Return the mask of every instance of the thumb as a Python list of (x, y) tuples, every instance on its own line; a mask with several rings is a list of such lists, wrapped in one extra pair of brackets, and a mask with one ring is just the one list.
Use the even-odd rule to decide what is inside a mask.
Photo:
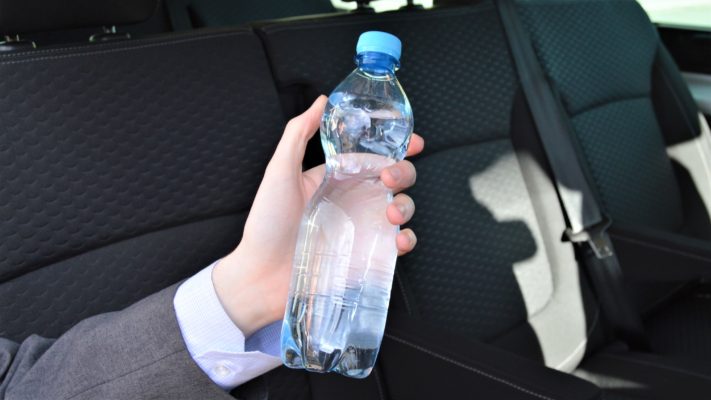
[(296, 171), (301, 172), (301, 166), (308, 141), (310, 140), (319, 128), (322, 115), (324, 111), (327, 100), (327, 96), (321, 95), (315, 101), (306, 111), (298, 116), (291, 119), (286, 126), (284, 133), (270, 162), (268, 168), (277, 168), (278, 169), (287, 168), (292, 171)]

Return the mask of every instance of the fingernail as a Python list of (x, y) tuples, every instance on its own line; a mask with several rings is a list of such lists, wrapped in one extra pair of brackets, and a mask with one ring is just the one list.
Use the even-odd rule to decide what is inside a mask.
[(391, 168), (390, 167), (389, 172), (391, 176), (395, 181), (399, 181), (401, 177), (401, 170), (400, 172), (399, 168)]
[(416, 244), (416, 238), (414, 234), (410, 231), (408, 231), (407, 234), (409, 242), (412, 245)]
[(406, 215), (407, 210), (405, 206), (406, 205), (401, 204), (397, 204), (396, 206), (399, 211), (401, 215), (401, 216), (406, 217), (407, 213)]

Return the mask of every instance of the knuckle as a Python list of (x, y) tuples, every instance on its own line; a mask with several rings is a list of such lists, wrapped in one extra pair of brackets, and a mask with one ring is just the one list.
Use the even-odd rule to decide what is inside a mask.
[(306, 121), (303, 115), (298, 116), (294, 117), (288, 121), (285, 130), (285, 134), (294, 138), (301, 141), (306, 141), (311, 136), (306, 125)]
[(285, 130), (288, 132), (297, 132), (300, 130), (300, 126), (302, 122), (302, 120), (301, 115), (300, 115), (290, 119), (287, 123)]

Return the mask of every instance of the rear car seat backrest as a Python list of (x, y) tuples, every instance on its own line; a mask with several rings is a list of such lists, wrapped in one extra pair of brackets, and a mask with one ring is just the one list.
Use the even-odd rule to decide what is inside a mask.
[[(123, 1), (89, 0), (68, 0), (55, 2), (40, 0), (16, 1), (0, 1), (0, 33), (12, 38), (19, 34), (22, 43), (4, 41), (3, 52), (32, 49), (31, 42), (40, 48), (61, 44), (88, 42), (93, 35), (99, 34), (105, 40), (125, 39), (127, 34), (135, 38), (170, 31), (168, 18), (162, 0), (127, 0)], [(103, 29), (115, 27), (115, 34), (107, 33)]]
[(119, 24), (130, 24), (145, 21), (152, 15), (158, 6), (159, 0), (123, 0), (119, 2), (115, 1), (78, 0), (56, 2), (49, 2), (42, 0), (25, 0), (21, 1), (5, 1), (1, 3), (0, 22), (0, 34), (11, 35), (29, 32), (42, 32), (59, 29), (82, 28), (92, 26), (109, 26)]
[(636, 1), (580, 1), (518, 0), (519, 11), (528, 29), (541, 64), (554, 85), (568, 114), (583, 157), (587, 162), (592, 183), (597, 187), (601, 202), (615, 222), (675, 232), (687, 232), (700, 237), (711, 237), (707, 213), (705, 219), (688, 212), (695, 207), (685, 207), (701, 198), (691, 199), (681, 188), (678, 172), (667, 154), (666, 144), (699, 135), (699, 127), (694, 104), (684, 85), (674, 80), (679, 74), (663, 48), (652, 23)]
[(291, 0), (287, 1), (275, 0), (212, 0), (206, 1), (184, 0), (165, 0), (175, 30), (185, 30), (203, 27), (214, 27), (233, 26), (255, 21), (306, 15), (328, 13), (336, 11), (330, 0)]
[[(426, 150), (416, 161), (419, 182), (410, 192), (419, 208), (411, 225), (419, 235), (418, 249), (398, 262), (398, 280), (406, 288), (408, 311), (440, 326), (544, 361), (548, 366), (571, 371), (585, 352), (587, 331), (593, 324), (594, 312), (584, 312), (580, 279), (571, 246), (559, 242), (564, 226), (554, 190), (534, 154), (518, 147), (512, 116), (523, 119), (528, 113), (517, 91), (518, 85), (498, 15), (490, 1), (472, 7), (380, 15), (376, 18), (357, 16), (267, 24), (260, 28), (279, 91), (290, 94), (297, 87), (312, 95), (329, 92), (353, 67), (353, 50), (359, 33), (374, 29), (388, 31), (403, 39), (402, 69), (398, 74), (415, 110), (415, 130), (423, 134), (427, 142)], [(529, 142), (536, 132), (531, 131), (524, 135)]]
[(284, 126), (279, 102), (260, 41), (249, 29), (226, 31), (210, 31), (99, 45), (83, 45), (0, 56), (1, 96), (0, 101), (0, 216), (0, 336), (19, 340), (32, 333), (55, 336), (86, 316), (124, 307), (192, 273), (224, 254), (238, 242), (243, 222), (265, 166)]

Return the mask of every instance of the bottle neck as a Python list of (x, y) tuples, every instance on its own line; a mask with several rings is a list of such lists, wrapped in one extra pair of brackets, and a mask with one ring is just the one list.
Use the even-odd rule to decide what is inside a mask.
[(379, 76), (394, 75), (395, 71), (399, 68), (399, 61), (393, 57), (387, 54), (378, 52), (361, 52), (356, 57), (356, 63), (359, 69), (371, 75)]

